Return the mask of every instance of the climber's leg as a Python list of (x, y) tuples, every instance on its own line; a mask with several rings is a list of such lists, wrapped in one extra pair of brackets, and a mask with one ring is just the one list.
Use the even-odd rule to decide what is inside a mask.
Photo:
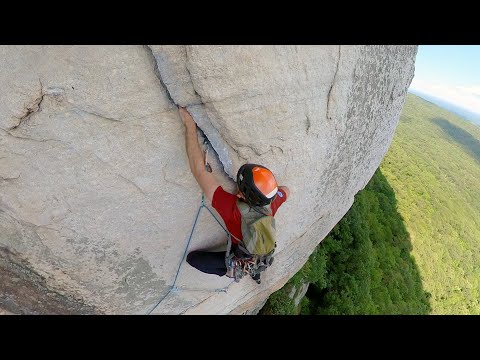
[(201, 271), (205, 273), (211, 274), (215, 274), (219, 276), (224, 276), (227, 271), (225, 263), (225, 251), (216, 252), (200, 251), (191, 251), (187, 256), (186, 261), (192, 266)]

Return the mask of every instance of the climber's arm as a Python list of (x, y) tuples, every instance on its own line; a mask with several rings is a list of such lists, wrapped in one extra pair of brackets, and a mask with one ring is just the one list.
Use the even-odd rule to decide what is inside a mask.
[(179, 107), (179, 112), (186, 129), (185, 138), (186, 136), (186, 148), (191, 171), (202, 190), (207, 198), (212, 201), (214, 193), (220, 184), (216, 180), (212, 173), (208, 172), (205, 167), (205, 163), (204, 154), (198, 142), (196, 124), (190, 114), (185, 108)]

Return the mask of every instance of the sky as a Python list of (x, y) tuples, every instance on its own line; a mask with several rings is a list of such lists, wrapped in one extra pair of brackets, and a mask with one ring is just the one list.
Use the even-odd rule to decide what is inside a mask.
[(473, 112), (480, 114), (480, 45), (420, 45), (418, 49), (415, 65), (415, 75), (409, 89), (417, 90), (451, 103)]

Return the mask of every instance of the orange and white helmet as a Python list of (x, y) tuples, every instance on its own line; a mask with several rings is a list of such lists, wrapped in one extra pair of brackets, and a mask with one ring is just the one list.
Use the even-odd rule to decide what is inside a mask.
[(271, 203), (277, 194), (278, 189), (277, 182), (272, 172), (263, 166), (255, 164), (243, 164), (237, 172), (237, 182), (239, 189), (244, 196), (247, 202), (252, 206), (265, 206)]

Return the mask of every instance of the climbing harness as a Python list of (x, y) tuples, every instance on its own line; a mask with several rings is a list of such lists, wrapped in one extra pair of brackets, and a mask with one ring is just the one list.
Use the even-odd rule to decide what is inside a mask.
[[(261, 283), (260, 276), (261, 272), (263, 271), (272, 264), (274, 259), (273, 255), (273, 251), (269, 254), (265, 256), (253, 255), (246, 255), (246, 257), (236, 257), (235, 254), (231, 253), (227, 250), (226, 256), (226, 260), (227, 272), (231, 272), (231, 276), (235, 282), (239, 282), (243, 277), (248, 275), (259, 284)], [(239, 249), (246, 254), (248, 254), (248, 251), (240, 245), (238, 245)], [(231, 240), (229, 237), (229, 243)]]

